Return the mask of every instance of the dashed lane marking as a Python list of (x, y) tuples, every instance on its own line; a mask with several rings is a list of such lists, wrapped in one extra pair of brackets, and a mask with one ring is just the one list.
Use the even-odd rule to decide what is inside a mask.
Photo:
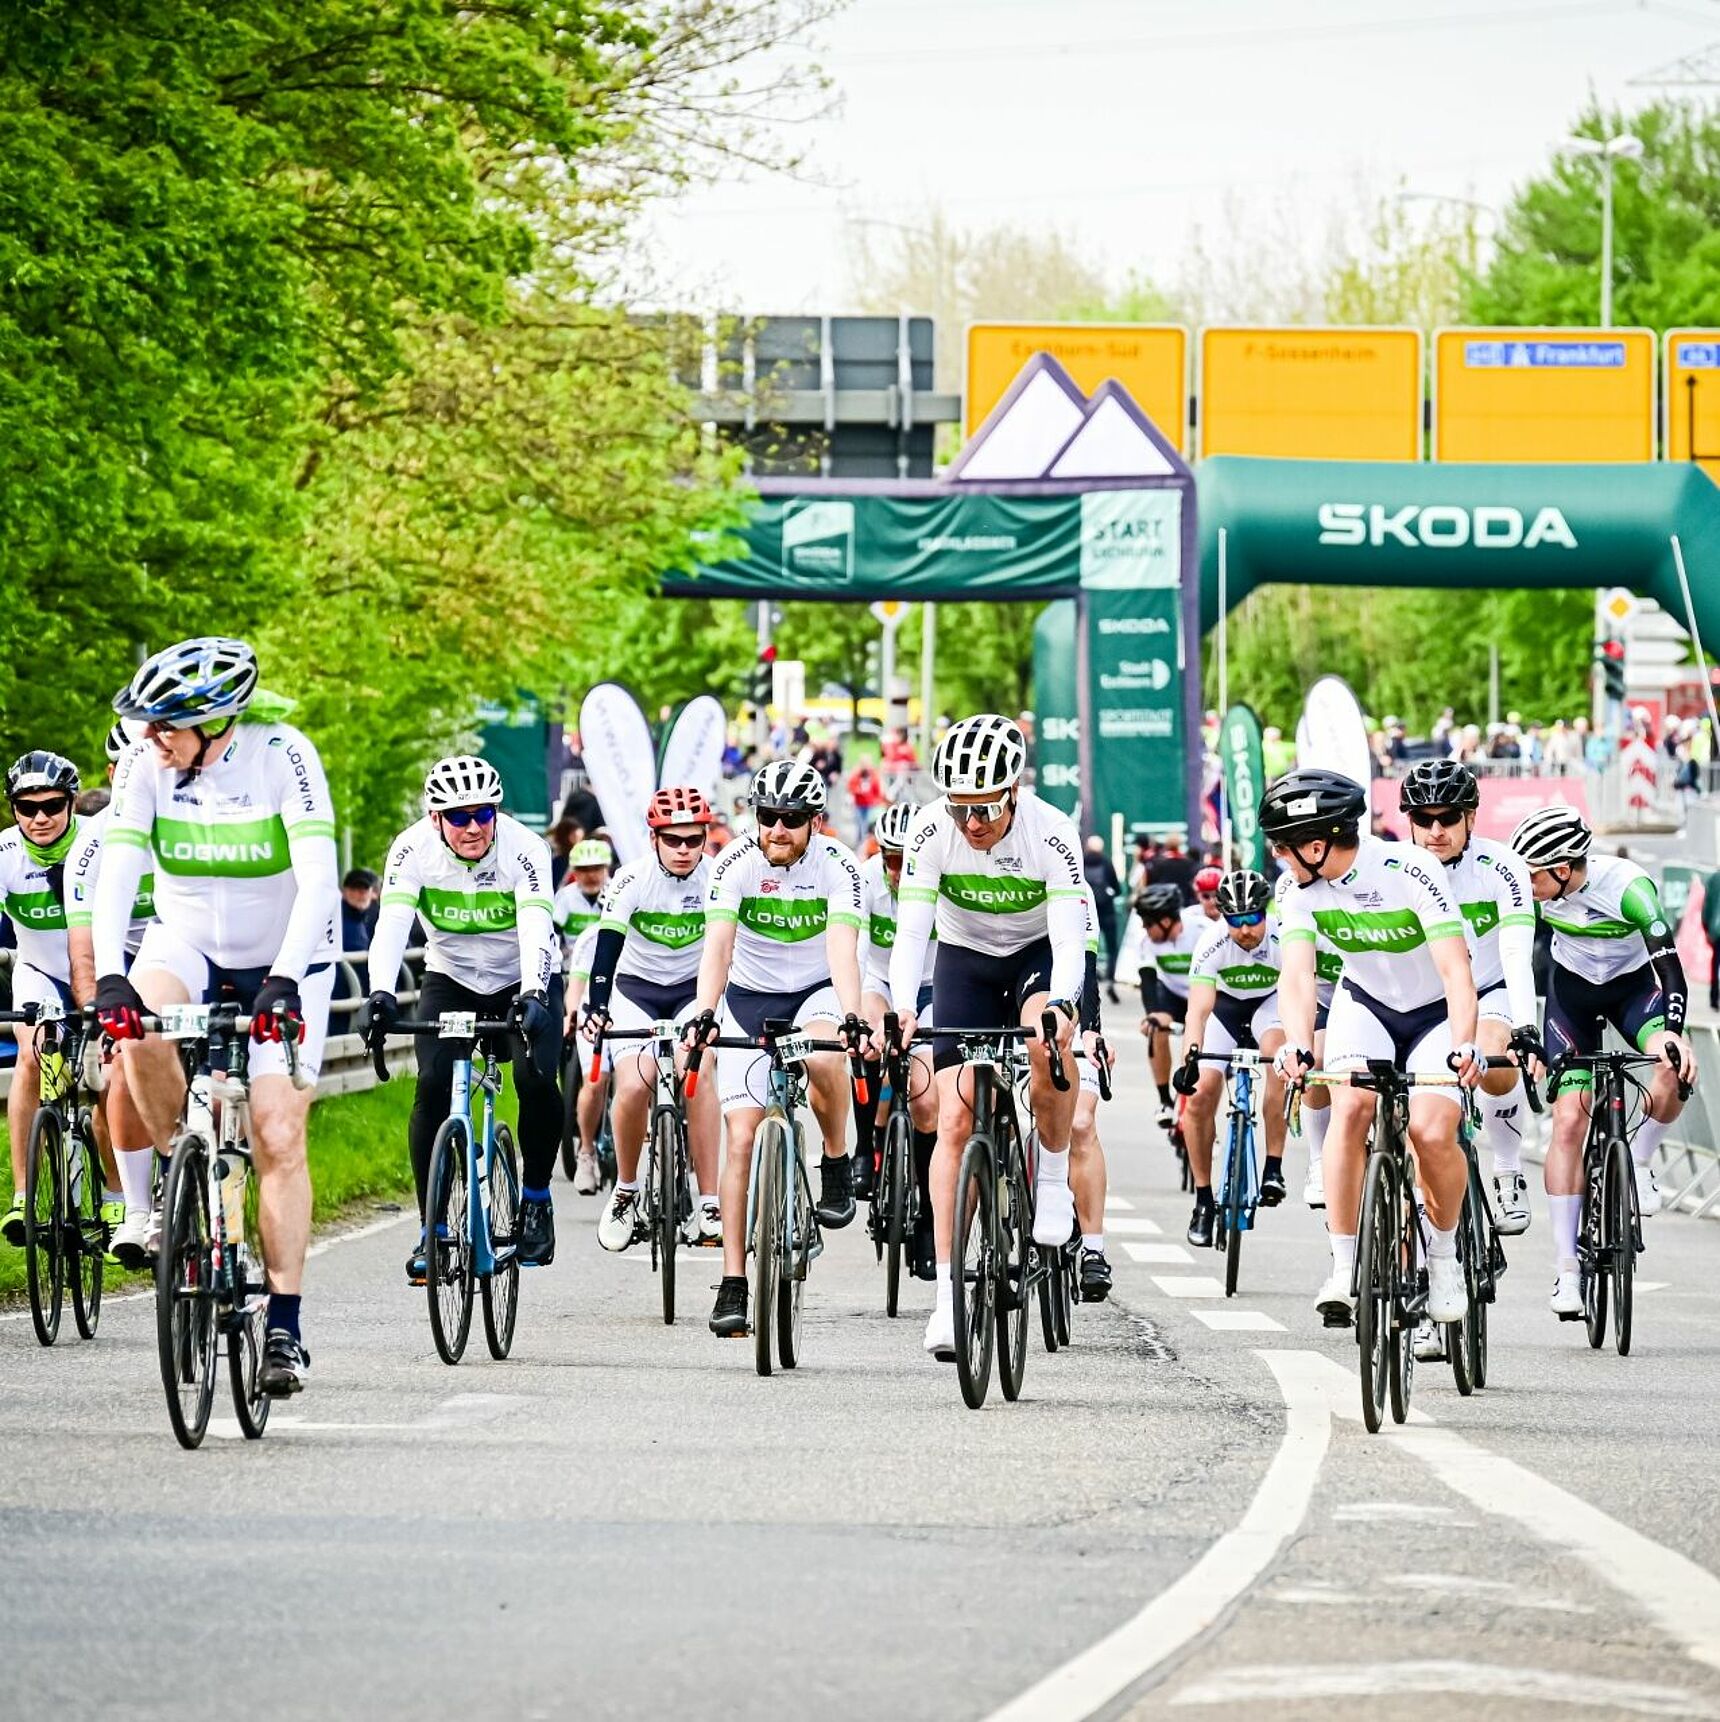
[(1194, 1266), (1194, 1258), (1184, 1247), (1172, 1244), (1145, 1244), (1125, 1241), (1121, 1247), (1124, 1252), (1132, 1261), (1143, 1264)]
[(1195, 1318), (1212, 1330), (1221, 1331), (1286, 1332), (1285, 1325), (1264, 1312), (1247, 1309), (1220, 1308), (1216, 1309), (1196, 1309), (1191, 1312)]
[(1217, 1278), (1212, 1276), (1175, 1276), (1153, 1275), (1152, 1279), (1155, 1286), (1167, 1296), (1178, 1299), (1211, 1298), (1222, 1298), (1224, 1294), (1223, 1286)]

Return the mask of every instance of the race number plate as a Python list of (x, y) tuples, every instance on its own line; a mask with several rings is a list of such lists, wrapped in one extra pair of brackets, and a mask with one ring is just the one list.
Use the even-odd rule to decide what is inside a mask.
[(994, 1044), (981, 1042), (968, 1042), (961, 1047), (963, 1062), (970, 1065), (981, 1065), (994, 1066), (998, 1064), (998, 1050)]
[(459, 1040), (475, 1038), (477, 1017), (475, 1012), (447, 1012), (438, 1017), (439, 1037), (443, 1039)]
[(166, 1006), (160, 1013), (164, 1038), (190, 1039), (207, 1034), (211, 1016), (210, 1005), (185, 1003)]
[(679, 1037), (678, 1025), (672, 1021), (658, 1020), (651, 1025), (651, 1040), (658, 1055), (667, 1055), (671, 1053)]
[(33, 1020), (36, 1026), (64, 1021), (66, 1017), (66, 1009), (58, 997), (37, 1003)]
[(802, 1065), (811, 1055), (813, 1050), (810, 1036), (802, 1033), (795, 1033), (782, 1036), (776, 1042), (777, 1051), (782, 1063), (786, 1065)]

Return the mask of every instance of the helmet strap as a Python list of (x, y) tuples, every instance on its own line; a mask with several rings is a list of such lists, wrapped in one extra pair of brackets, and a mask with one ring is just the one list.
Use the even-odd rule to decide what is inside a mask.
[(202, 725), (190, 726), (199, 738), (199, 749), (194, 761), (181, 775), (177, 787), (185, 789), (207, 765), (210, 750), (227, 737), (234, 727), (236, 719), (230, 719), (217, 730)]

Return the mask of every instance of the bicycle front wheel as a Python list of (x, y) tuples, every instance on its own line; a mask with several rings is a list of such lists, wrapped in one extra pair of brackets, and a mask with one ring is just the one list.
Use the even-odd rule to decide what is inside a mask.
[(1634, 1298), (1634, 1272), (1637, 1232), (1637, 1212), (1634, 1165), (1627, 1143), (1616, 1137), (1610, 1147), (1606, 1222), (1611, 1244), (1610, 1276), (1613, 1307), (1613, 1332), (1617, 1352), (1621, 1357), (1630, 1354)]
[(254, 1180), (248, 1180), (246, 1207), (247, 1241), (232, 1246), (233, 1309), (227, 1315), (229, 1378), (236, 1415), (245, 1438), (255, 1440), (263, 1435), (273, 1401), (259, 1385), (266, 1340), (267, 1274), (256, 1223)]
[(661, 1105), (656, 1111), (653, 1124), (652, 1156), (656, 1191), (655, 1216), (657, 1265), (659, 1270), (663, 1321), (667, 1326), (675, 1323), (676, 1259), (682, 1216), (685, 1156), (680, 1120), (673, 1108)]
[(885, 1217), (884, 1246), (886, 1277), (886, 1314), (892, 1318), (898, 1315), (901, 1271), (906, 1239), (911, 1174), (911, 1125), (906, 1110), (899, 1108), (891, 1113), (886, 1129), (885, 1144), (880, 1168), (881, 1198)]
[[(515, 1145), (508, 1126), (497, 1123), (488, 1175), (491, 1245), (516, 1239), (519, 1223), (519, 1177)], [(515, 1330), (520, 1267), (517, 1253), (510, 1253), (506, 1260), (482, 1281), (482, 1304), (486, 1340), (491, 1356), (500, 1362), (509, 1355)]]
[(1465, 1284), (1466, 1304), (1464, 1315), (1456, 1321), (1446, 1324), (1446, 1346), (1459, 1396), (1470, 1396), (1480, 1384), (1476, 1363), (1476, 1323), (1485, 1321), (1480, 1280), (1474, 1193), (1472, 1185), (1466, 1192), (1456, 1239), (1457, 1253)]
[(34, 1113), (28, 1139), (24, 1219), (27, 1281), (33, 1328), (40, 1346), (51, 1347), (57, 1339), (62, 1315), (66, 1276), (65, 1175), (64, 1147), (61, 1118), (51, 1107), (41, 1106)]
[(992, 1262), (996, 1254), (993, 1156), (990, 1141), (977, 1135), (968, 1142), (960, 1163), (955, 1197), (952, 1265), (953, 1324), (958, 1380), (964, 1400), (971, 1410), (982, 1407), (989, 1389), (995, 1333), (995, 1287)]
[(1396, 1175), (1386, 1154), (1377, 1152), (1369, 1156), (1363, 1186), (1357, 1242), (1357, 1283), (1356, 1330), (1359, 1356), (1363, 1418), (1369, 1433), (1377, 1433), (1383, 1423), (1395, 1332)]
[(474, 1300), (474, 1282), (469, 1228), (470, 1180), (467, 1143), (468, 1121), (452, 1116), (442, 1123), (433, 1142), (426, 1193), (426, 1286), (431, 1328), (438, 1355), (450, 1366), (459, 1363), (469, 1336)]
[(997, 1218), (998, 1251), (994, 1259), (998, 1332), (998, 1378), (1006, 1401), (1018, 1399), (1025, 1374), (1031, 1289), (1030, 1270), (1034, 1247), (1032, 1241), (1032, 1204), (1025, 1157), (1018, 1141), (1014, 1141), (1002, 1180)]
[(792, 1156), (784, 1168), (784, 1182), (791, 1195), (788, 1206), (789, 1229), (784, 1239), (782, 1270), (777, 1292), (777, 1325), (778, 1357), (784, 1369), (794, 1368), (801, 1356), (804, 1296), (816, 1223), (812, 1208), (809, 1184), (796, 1135), (788, 1133)]
[(1232, 1298), (1237, 1292), (1244, 1226), (1244, 1204), (1248, 1189), (1245, 1159), (1250, 1150), (1242, 1125), (1233, 1123), (1227, 1156), (1225, 1195), (1225, 1295)]
[(74, 1123), (67, 1163), (70, 1172), (67, 1211), (68, 1262), (74, 1317), (81, 1338), (94, 1339), (99, 1323), (108, 1234), (101, 1218), (103, 1176), (88, 1112), (83, 1112)]
[(175, 1144), (167, 1175), (162, 1237), (156, 1270), (156, 1299), (158, 1354), (171, 1425), (179, 1443), (194, 1450), (204, 1438), (212, 1405), (217, 1357), (218, 1316), (208, 1199), (208, 1150), (200, 1137), (186, 1135)]
[(756, 1372), (763, 1377), (773, 1373), (776, 1306), (784, 1265), (780, 1256), (785, 1226), (783, 1209), (788, 1198), (781, 1184), (786, 1157), (786, 1126), (780, 1115), (767, 1113), (755, 1133), (754, 1148), (757, 1185), (753, 1192), (752, 1278), (753, 1324)]

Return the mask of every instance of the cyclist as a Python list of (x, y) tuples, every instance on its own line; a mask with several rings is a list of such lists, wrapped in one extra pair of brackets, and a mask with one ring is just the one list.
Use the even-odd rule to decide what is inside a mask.
[[(862, 864), (866, 940), (862, 966), (862, 1011), (879, 1045), (883, 1019), (889, 1008), (889, 964), (895, 936), (898, 896), (906, 845), (921, 810), (912, 804), (898, 802), (885, 809), (872, 831), (880, 851)], [(929, 1046), (913, 1048), (909, 1095), (914, 1171), (921, 1198), (910, 1253), (913, 1274), (924, 1280), (935, 1279), (935, 1254), (928, 1174), (937, 1136), (938, 1103)], [(856, 1108), (857, 1144), (857, 1198), (870, 1196), (873, 1171), (879, 1066), (868, 1065), (868, 1104)], [(917, 1000), (922, 1026), (929, 1027), (936, 945), (935, 931), (927, 947)]]
[[(1330, 1090), (1323, 1085), (1309, 1085), (1303, 1091), (1300, 1112), (1301, 1131), (1308, 1143), (1308, 1160), (1303, 1197), (1306, 1206), (1318, 1210), (1325, 1208), (1322, 1162), (1323, 1146), (1330, 1113)], [(1342, 955), (1320, 932), (1316, 940), (1316, 1014), (1313, 1046), (1316, 1064), (1323, 1064), (1325, 1033), (1331, 1002), (1342, 973)], [(1298, 888), (1290, 872), (1280, 873), (1273, 888), (1273, 915), (1282, 924), (1283, 901), (1287, 892)]]
[[(783, 759), (761, 767), (751, 783), (756, 835), (728, 845), (712, 866), (706, 930), (690, 1037), (707, 1041), (719, 1032), (725, 1037), (758, 1037), (767, 1019), (789, 1020), (814, 1038), (830, 1038), (840, 1031), (856, 1052), (864, 1045), (858, 943), (862, 914), (862, 882), (856, 857), (824, 829), (826, 782), (810, 765)], [(709, 1326), (720, 1337), (741, 1337), (747, 1327), (746, 1226), (752, 1139), (762, 1118), (766, 1053), (723, 1049), (717, 1062), (727, 1146), (721, 1189), (724, 1271)], [(845, 1228), (856, 1214), (846, 1143), (847, 1079), (841, 1056), (823, 1052), (807, 1059), (812, 1109), (822, 1134), (821, 1193), (814, 1212), (826, 1228)]]
[[(1683, 1109), (1678, 1083), (1695, 1081), (1694, 1051), (1683, 1033), (1687, 1006), (1686, 977), (1674, 943), (1674, 928), (1647, 873), (1626, 858), (1591, 854), (1592, 831), (1575, 809), (1557, 805), (1534, 812), (1517, 827), (1510, 844), (1530, 871), (1534, 895), (1553, 934), (1545, 1016), (1548, 1058), (1599, 1052), (1605, 1022), (1642, 1053), (1667, 1060), (1650, 1082), (1648, 1107), (1632, 1141), (1639, 1207), (1644, 1216), (1657, 1214), (1661, 1199), (1651, 1163), (1667, 1129)], [(1554, 1098), (1552, 1128), (1544, 1172), (1557, 1269), (1550, 1308), (1562, 1319), (1579, 1319), (1583, 1312), (1577, 1253), (1584, 1175), (1587, 1072), (1571, 1072)]]
[(1193, 886), (1198, 904), (1208, 921), (1219, 921), (1222, 917), (1218, 894), (1224, 876), (1222, 870), (1215, 866), (1206, 866), (1194, 875)]
[[(376, 1035), (400, 1018), (399, 1000), (389, 982), (397, 976), (416, 915), (425, 928), (425, 972), (415, 1015), (428, 1022), (447, 1012), (470, 1012), (480, 1019), (508, 1019), (522, 1030), (512, 1061), (518, 1100), (522, 1177), (517, 1254), (522, 1267), (546, 1266), (554, 1259), (555, 1233), (549, 1180), (559, 1145), (561, 1110), (558, 1082), (561, 988), (551, 916), (551, 860), (544, 840), (501, 810), (504, 789), (496, 769), (483, 758), (459, 754), (436, 761), (425, 777), (424, 815), (391, 843), (370, 952), (371, 991), (366, 1005), (365, 1032)], [(422, 1285), (426, 1277), (425, 1197), (435, 1136), (448, 1115), (459, 1042), (425, 1034), (416, 1040), (418, 1078), (407, 1135), (421, 1221), (420, 1238), (405, 1267), (409, 1284)]]
[[(690, 1023), (706, 926), (706, 903), (712, 866), (703, 852), (713, 814), (705, 796), (694, 787), (658, 789), (646, 807), (652, 851), (621, 867), (606, 890), (593, 948), (584, 1024), (587, 1037), (611, 1029), (642, 1030), (659, 1021), (673, 1021), (683, 1028)], [(628, 1042), (613, 1065), (613, 1124), (617, 1162), (615, 1191), (598, 1225), (598, 1241), (605, 1250), (622, 1252), (643, 1236), (639, 1219), (639, 1164), (655, 1082), (655, 1067), (638, 1056), (639, 1044)], [(721, 1238), (718, 1198), (718, 1117), (716, 1084), (701, 1084), (686, 1104), (699, 1243), (714, 1246)]]
[[(136, 1266), (153, 1253), (160, 1227), (151, 1217), (151, 1145), (165, 1153), (177, 1127), (186, 1088), (176, 1047), (155, 1037), (141, 1038), (141, 1015), (170, 1005), (231, 995), (254, 1018), (249, 1065), (250, 1121), (269, 1294), (261, 1388), (273, 1398), (296, 1393), (307, 1383), (310, 1359), (300, 1335), (300, 1296), (312, 1208), (305, 1128), (322, 1056), (338, 950), (339, 894), (332, 805), (317, 750), (299, 730), (279, 720), (284, 701), (254, 703), (259, 671), (253, 649), (235, 638), (203, 637), (180, 642), (147, 661), (113, 703), (120, 716), (142, 725), (148, 746), (128, 749), (119, 761), (92, 914), (97, 1010), (108, 1036), (124, 1045), (126, 1092), (143, 1130), (114, 1116), (114, 1144), (127, 1210), (113, 1253)], [(125, 954), (139, 885), (153, 850), (155, 918), (127, 972)], [(296, 1039), (302, 1090), (290, 1078), (286, 1044)]]
[[(1088, 920), (1081, 842), (1073, 823), (1020, 783), (1027, 760), (1023, 731), (1004, 716), (987, 714), (966, 719), (949, 729), (934, 753), (933, 772), (943, 797), (924, 811), (907, 849), (890, 974), (891, 997), (905, 1037), (913, 1033), (925, 951), (935, 925), (940, 950), (933, 983), (935, 1023), (965, 1027), (1039, 1026), (1048, 1009), (1056, 1015), (1056, 1055), (1061, 1061), (1076, 1033), (1085, 964)], [(934, 1039), (934, 1065), (939, 1093), (939, 1134), (931, 1170), (936, 1256), (936, 1298), (923, 1343), (935, 1358), (954, 1359), (951, 1264), (955, 1187), (961, 1153), (974, 1126), (954, 1038)], [(1070, 1237), (1075, 1216), (1068, 1164), (1076, 1085), (1060, 1091), (1051, 1084), (1050, 1048), (1038, 1040), (1029, 1043), (1032, 1103), (1040, 1139), (1033, 1233), (1040, 1244), (1061, 1245)]]
[(1171, 1032), (1180, 1032), (1188, 1010), (1190, 968), (1196, 946), (1209, 928), (1208, 921), (1185, 915), (1181, 892), (1175, 884), (1163, 883), (1144, 887), (1134, 902), (1145, 936), (1139, 950), (1144, 1034), (1150, 1025), (1159, 1031), (1152, 1039), (1151, 1066), (1160, 1104), (1159, 1128), (1169, 1131), (1174, 1121), (1174, 1103), (1171, 1096)]
[(1109, 1176), (1097, 1127), (1098, 1107), (1103, 1094), (1098, 1067), (1102, 1056), (1108, 1070), (1115, 1065), (1110, 1046), (1103, 1045), (1099, 972), (1101, 942), (1099, 905), (1091, 884), (1085, 890), (1087, 921), (1086, 960), (1080, 1003), (1084, 1058), (1080, 1063), (1078, 1089), (1071, 1126), (1069, 1175), (1080, 1242), (1078, 1269), (1081, 1299), (1090, 1302), (1105, 1302), (1112, 1286), (1112, 1269), (1105, 1254), (1104, 1213)]
[[(588, 990), (604, 891), (610, 879), (611, 850), (605, 842), (586, 838), (571, 847), (566, 877), (553, 899), (553, 919), (561, 941), (566, 990), (566, 1035), (570, 1043), (574, 1039), (576, 1019)], [(596, 1150), (613, 1067), (610, 1048), (603, 1046), (598, 1081), (581, 1081), (575, 1110), (579, 1138), (574, 1175), (574, 1194), (589, 1195), (599, 1193), (601, 1178)], [(569, 1072), (569, 1080), (576, 1080), (579, 1072)]]
[[(6, 795), (16, 824), (0, 835), (0, 892), (17, 941), (12, 993), (14, 1010), (51, 1003), (72, 1004), (67, 936), (67, 862), (78, 841), (81, 823), (73, 806), (81, 784), (76, 767), (61, 755), (39, 750), (21, 756), (7, 772)], [(26, 1242), (25, 1202), (29, 1132), (39, 1100), (41, 1030), (20, 1024), (15, 1027), (17, 1054), (7, 1107), (14, 1197), (0, 1224), (0, 1236), (18, 1248)]]
[[(1317, 1000), (1316, 939), (1321, 932), (1344, 954), (1344, 973), (1333, 1000), (1326, 1032), (1325, 1065), (1334, 1070), (1364, 1068), (1370, 1059), (1387, 1060), (1410, 1074), (1438, 1074), (1468, 1089), (1483, 1071), (1476, 1036), (1477, 1002), (1463, 922), (1440, 869), (1423, 862), (1414, 850), (1360, 832), (1369, 801), (1365, 787), (1328, 769), (1298, 768), (1269, 785), (1261, 805), (1262, 828), (1275, 853), (1287, 862), (1296, 884), (1282, 899), (1280, 1013), (1286, 1039), (1275, 1059), (1284, 1078), (1295, 1083), (1312, 1066)], [(1452, 1087), (1415, 1088), (1409, 1103), (1409, 1129), (1427, 1209), (1428, 1320), (1447, 1323), (1463, 1316), (1468, 1300), (1455, 1246), (1468, 1171), (1457, 1141), (1460, 1102)], [(1315, 1302), (1328, 1327), (1349, 1325), (1355, 1308), (1352, 1290), (1365, 1144), (1376, 1101), (1367, 1090), (1335, 1088), (1323, 1163), (1332, 1269)]]
[[(1262, 873), (1240, 869), (1223, 875), (1216, 896), (1223, 920), (1204, 931), (1191, 963), (1189, 1004), (1184, 1029), (1184, 1061), (1174, 1085), (1189, 1098), (1185, 1128), (1196, 1202), (1187, 1235), (1196, 1248), (1212, 1246), (1215, 1204), (1211, 1185), (1217, 1112), (1224, 1085), (1224, 1066), (1198, 1063), (1197, 1053), (1229, 1053), (1241, 1048), (1256, 1050), (1270, 1060), (1284, 1041), (1277, 1000), (1280, 960), (1278, 935), (1268, 922), (1273, 889)], [(1263, 1115), (1266, 1150), (1259, 1189), (1260, 1206), (1275, 1207), (1287, 1194), (1281, 1166), (1285, 1129), (1282, 1078), (1273, 1069), (1266, 1074)]]
[[(1473, 771), (1453, 758), (1415, 762), (1400, 784), (1400, 808), (1409, 821), (1413, 843), (1445, 866), (1448, 886), (1467, 925), (1479, 1005), (1477, 1041), (1485, 1056), (1500, 1056), (1515, 1045), (1531, 1063), (1531, 1075), (1538, 1075), (1545, 1060), (1537, 1023), (1537, 998), (1533, 972), (1534, 904), (1528, 868), (1505, 846), (1473, 834), (1481, 792)], [(1528, 1104), (1520, 1071), (1490, 1069), (1481, 1080), (1482, 1136), (1491, 1151), (1498, 1231), (1504, 1235), (1519, 1235), (1531, 1224), (1526, 1182), (1521, 1171), (1522, 1127)]]

